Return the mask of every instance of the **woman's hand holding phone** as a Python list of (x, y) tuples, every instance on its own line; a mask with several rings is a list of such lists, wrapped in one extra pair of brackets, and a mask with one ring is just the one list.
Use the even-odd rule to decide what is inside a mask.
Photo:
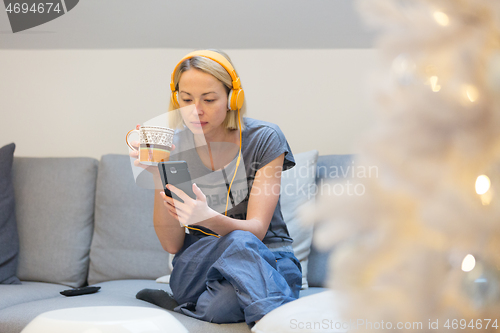
[(184, 225), (189, 225), (204, 221), (217, 215), (218, 213), (209, 207), (207, 203), (206, 197), (199, 187), (195, 184), (192, 185), (193, 192), (196, 196), (196, 199), (192, 199), (183, 191), (168, 183), (167, 189), (174, 193), (185, 202), (183, 203), (168, 196), (166, 196), (164, 192), (159, 193), (164, 200), (164, 203), (171, 215)]

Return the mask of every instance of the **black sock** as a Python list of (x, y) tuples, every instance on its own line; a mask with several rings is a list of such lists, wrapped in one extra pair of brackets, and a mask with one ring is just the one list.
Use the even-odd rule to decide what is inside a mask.
[(168, 310), (172, 310), (179, 305), (175, 300), (172, 295), (163, 290), (157, 289), (143, 289), (136, 294), (136, 298), (156, 305)]

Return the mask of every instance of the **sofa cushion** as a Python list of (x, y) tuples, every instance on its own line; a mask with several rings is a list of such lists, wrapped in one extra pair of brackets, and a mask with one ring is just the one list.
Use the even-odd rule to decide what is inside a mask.
[[(2, 333), (18, 333), (32, 320), (38, 315), (44, 312), (65, 308), (95, 306), (137, 306), (154, 308), (158, 309), (158, 307), (147, 302), (136, 299), (135, 296), (137, 292), (145, 288), (170, 290), (169, 285), (162, 284), (158, 284), (151, 280), (120, 280), (100, 283), (101, 288), (97, 293), (75, 297), (65, 297), (59, 294), (57, 286), (51, 290), (44, 288), (45, 297), (27, 303), (17, 304), (5, 308), (0, 311), (0, 327)], [(228, 324), (216, 324), (198, 320), (180, 313), (168, 311), (178, 320), (192, 333), (229, 332), (236, 333), (241, 332), (249, 333), (250, 331), (246, 323)], [(20, 286), (4, 286), (7, 287), (25, 287), (24, 283)]]
[(317, 163), (316, 174), (316, 183), (320, 184), (325, 181), (331, 182), (340, 181), (344, 179), (353, 178), (353, 171), (355, 177), (356, 169), (356, 165), (354, 163), (355, 154), (334, 154), (328, 155), (319, 156)]
[[(0, 311), (5, 308), (20, 304), (38, 300), (56, 297), (60, 295), (59, 292), (69, 288), (67, 286), (51, 283), (37, 282), (23, 281), (21, 285), (0, 285)], [(1, 323), (0, 327), (2, 327)]]
[(19, 280), (16, 276), (18, 262), (19, 244), (18, 236), (15, 213), (15, 204), (14, 189), (12, 179), (12, 173), (13, 155), (16, 144), (12, 143), (0, 148), (0, 245), (0, 284), (20, 284)]
[(63, 289), (49, 291), (50, 295), (46, 295), (46, 297), (23, 303), (20, 303), (4, 308), (0, 312), (0, 331), (3, 333), (18, 333), (37, 316), (45, 312), (59, 309), (92, 306), (114, 306), (118, 305), (127, 306), (132, 306), (157, 307), (149, 303), (140, 301), (131, 296), (123, 296), (118, 293), (108, 293), (104, 286), (97, 293), (72, 297), (65, 297), (59, 293)]
[(329, 274), (330, 267), (329, 266), (329, 261), (330, 255), (334, 250), (333, 248), (328, 250), (329, 251), (318, 250), (315, 245), (313, 240), (309, 257), (308, 268), (308, 281), (310, 287), (324, 287), (326, 284), (326, 280)]
[(315, 189), (315, 185), (316, 165), (318, 157), (318, 150), (305, 152), (294, 155), (296, 166), (282, 173), (281, 186), (281, 210), (289, 232), (294, 241), (293, 246), (295, 255), (300, 262), (302, 267), (302, 289), (308, 288), (307, 273), (308, 275), (308, 258), (313, 235), (313, 224), (307, 225), (299, 218), (298, 213), (299, 209), (305, 204), (314, 201)]
[[(356, 155), (352, 154), (338, 155), (323, 155), (318, 157), (316, 172), (316, 183), (318, 190), (318, 195), (335, 193), (335, 191), (340, 192), (339, 188), (332, 187), (338, 183), (343, 181), (347, 178), (352, 178), (353, 173), (353, 169), (356, 165), (353, 163)], [(318, 250), (315, 246), (313, 241), (309, 257), (308, 268), (308, 278), (309, 286), (316, 287), (321, 287), (325, 286), (329, 268), (328, 261), (333, 248), (327, 251)]]
[(303, 332), (333, 332), (338, 333), (343, 332), (347, 332), (349, 327), (349, 320), (343, 320), (340, 314), (340, 308), (342, 301), (339, 294), (329, 290), (301, 298), (285, 304), (275, 309), (264, 316), (251, 330), (254, 333), (271, 333), (280, 332), (284, 333), (288, 332), (292, 333)]
[(131, 159), (126, 155), (104, 155), (100, 161), (97, 181), (94, 234), (90, 254), (89, 283), (93, 284), (105, 281), (120, 279), (155, 279), (170, 272), (168, 265), (169, 255), (162, 247), (156, 235), (153, 223), (154, 191), (137, 185), (132, 172)]
[(86, 281), (88, 269), (89, 253), (93, 224), (94, 199), (97, 170), (97, 160), (90, 158), (32, 158), (18, 157), (14, 159), (13, 174), (16, 204), (16, 212), (20, 243), (20, 250), (18, 272), (18, 276), (21, 280), (56, 283), (74, 287), (82, 286)]

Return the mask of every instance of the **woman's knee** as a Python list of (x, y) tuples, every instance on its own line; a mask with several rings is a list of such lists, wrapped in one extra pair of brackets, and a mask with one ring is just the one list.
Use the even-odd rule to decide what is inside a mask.
[(276, 264), (275, 258), (272, 252), (268, 249), (266, 245), (252, 233), (248, 231), (236, 230), (231, 232), (219, 239), (219, 245), (221, 250), (229, 256), (230, 256), (237, 251), (240, 260), (244, 260), (246, 259), (255, 261), (257, 257), (259, 257), (268, 262), (271, 266), (275, 268)]
[(197, 312), (201, 311), (205, 313), (205, 317), (208, 321), (216, 323), (231, 323), (244, 321), (244, 314), (239, 303), (235, 288), (226, 280), (219, 281), (212, 281), (207, 284), (207, 290), (198, 300), (196, 308)]
[(240, 230), (234, 230), (221, 238), (220, 241), (225, 242), (230, 244), (232, 243), (243, 244), (262, 243), (254, 234), (248, 231)]
[(225, 235), (224, 237), (228, 239), (239, 239), (237, 240), (243, 239), (247, 239), (251, 240), (258, 239), (254, 234), (249, 231), (241, 230), (235, 230)]

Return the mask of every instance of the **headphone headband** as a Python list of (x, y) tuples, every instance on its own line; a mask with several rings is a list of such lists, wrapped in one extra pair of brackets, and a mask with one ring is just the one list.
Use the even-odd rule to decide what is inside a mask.
[(231, 77), (232, 81), (232, 89), (236, 90), (240, 88), (240, 80), (230, 62), (222, 55), (214, 51), (206, 50), (199, 50), (190, 53), (183, 57), (179, 63), (177, 64), (172, 73), (171, 84), (171, 88), (172, 92), (176, 91), (175, 87), (174, 78), (176, 72), (178, 68), (185, 60), (198, 56), (204, 57), (212, 60), (218, 63), (228, 72)]
[(230, 62), (222, 55), (217, 52), (208, 50), (199, 50), (190, 53), (185, 56), (181, 60), (176, 66), (173, 71), (171, 77), (171, 81), (170, 85), (172, 93), (172, 98), (174, 105), (178, 106), (178, 103), (176, 93), (176, 88), (174, 78), (179, 66), (187, 59), (189, 59), (198, 56), (210, 59), (218, 63), (228, 72), (231, 77), (232, 81), (232, 90), (229, 97), (228, 104), (229, 109), (234, 110), (239, 109), (243, 106), (244, 93), (242, 88), (241, 90), (241, 85), (240, 80)]

